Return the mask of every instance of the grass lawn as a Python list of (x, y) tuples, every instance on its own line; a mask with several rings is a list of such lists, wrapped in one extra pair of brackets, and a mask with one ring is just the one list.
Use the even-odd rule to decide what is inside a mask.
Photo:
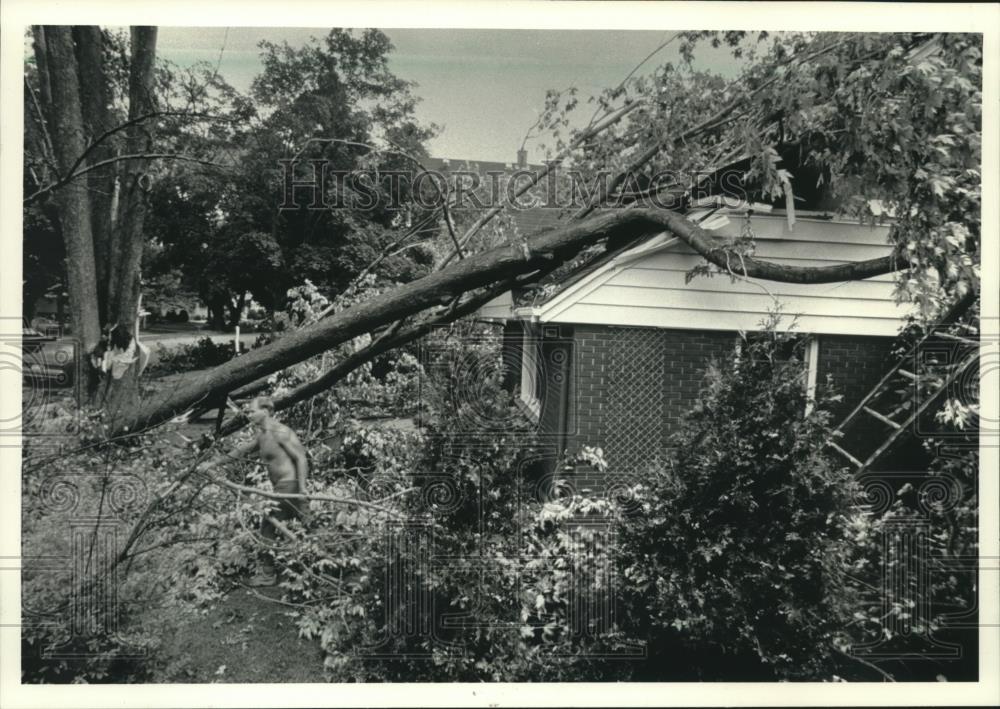
[(231, 683), (325, 682), (323, 667), (324, 656), (317, 640), (299, 639), (293, 609), (265, 597), (280, 598), (279, 588), (253, 589), (258, 594), (238, 586), (211, 608), (199, 612), (193, 610), (177, 618), (177, 622), (161, 640), (152, 681), (159, 682), (210, 683)]

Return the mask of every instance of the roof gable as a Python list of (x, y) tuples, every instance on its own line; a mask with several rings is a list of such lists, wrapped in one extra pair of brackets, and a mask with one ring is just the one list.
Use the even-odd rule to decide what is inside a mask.
[[(690, 270), (705, 261), (682, 241), (661, 233), (588, 265), (582, 276), (563, 280), (554, 294), (516, 316), (510, 305), (508, 317), (529, 316), (541, 322), (575, 323), (706, 330), (756, 330), (777, 301), (782, 305), (784, 327), (813, 333), (894, 336), (913, 306), (895, 304), (892, 274), (864, 280), (830, 284), (801, 285), (715, 275), (711, 277), (697, 275), (688, 282)], [(756, 257), (781, 263), (819, 266), (876, 258), (889, 254), (888, 226), (867, 226), (829, 219), (800, 218), (792, 230), (785, 215), (755, 215), (748, 218), (756, 237)], [(745, 216), (729, 217), (715, 215), (715, 233), (722, 237), (739, 236)], [(497, 308), (485, 308), (483, 315), (499, 316)]]

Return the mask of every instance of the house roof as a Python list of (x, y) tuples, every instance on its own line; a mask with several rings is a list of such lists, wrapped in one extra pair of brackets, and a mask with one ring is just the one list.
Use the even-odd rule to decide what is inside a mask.
[[(766, 283), (722, 275), (712, 278), (691, 269), (705, 263), (688, 245), (665, 233), (617, 240), (593, 246), (534, 285), (505, 294), (480, 309), (480, 317), (498, 319), (529, 318), (537, 321), (702, 329), (754, 329), (778, 301), (789, 306), (784, 312), (801, 316), (802, 328), (815, 333), (893, 335), (910, 308), (896, 306), (892, 276), (823, 286), (801, 286)], [(678, 210), (721, 239), (737, 239), (748, 220), (758, 237), (754, 240), (755, 256), (791, 265), (830, 265), (884, 256), (890, 249), (887, 242), (888, 228), (866, 226), (836, 217), (827, 181), (790, 149), (780, 155), (796, 181), (780, 198), (762, 194), (747, 180), (748, 158), (715, 172), (697, 195), (684, 193)], [(537, 208), (508, 211), (524, 236), (560, 226), (570, 220), (568, 210)], [(459, 162), (466, 169), (511, 170), (514, 166), (497, 163), (449, 161), (448, 168)]]
[[(661, 233), (620, 240), (616, 243), (599, 244), (585, 251), (568, 265), (553, 272), (532, 287), (524, 288), (512, 295), (515, 306), (526, 305), (529, 298), (533, 307), (541, 306), (568, 291), (577, 283), (623, 260), (646, 252), (652, 247), (660, 247), (664, 244)], [(729, 224), (729, 214), (745, 214), (745, 209), (707, 207), (689, 212), (689, 218), (700, 222), (703, 229), (711, 231)], [(771, 211), (768, 205), (754, 205), (760, 210)], [(611, 210), (595, 210), (596, 214)]]
[[(693, 268), (705, 262), (686, 243), (665, 232), (590, 253), (565, 272), (555, 274), (529, 294), (510, 294), (483, 307), (481, 313), (486, 319), (530, 319), (536, 322), (710, 330), (756, 330), (778, 302), (785, 317), (781, 326), (812, 333), (881, 336), (894, 336), (912, 306), (894, 302), (895, 281), (890, 274), (859, 281), (812, 285), (777, 283), (720, 274), (691, 276)], [(705, 218), (701, 225), (715, 230), (721, 239), (739, 236), (748, 217), (755, 232), (756, 257), (790, 265), (817, 266), (879, 258), (889, 252), (888, 226), (861, 225), (856, 222), (803, 215), (792, 227), (786, 214), (721, 214), (717, 212), (688, 215)]]
[(516, 170), (541, 170), (545, 165), (534, 163), (526, 163), (520, 166), (515, 162), (507, 163), (491, 161), (461, 158), (429, 157), (420, 161), (426, 169), (441, 172), (459, 171), (457, 170), (474, 171), (483, 174), (490, 172), (512, 172)]
[[(420, 161), (427, 170), (446, 174), (459, 171), (469, 171), (484, 175), (492, 173), (510, 174), (519, 170), (534, 172), (544, 169), (545, 165), (534, 163), (526, 163), (520, 165), (516, 162), (506, 163), (492, 161), (457, 158), (430, 157)], [(521, 235), (528, 235), (558, 227), (568, 217), (561, 209), (536, 207), (523, 209), (509, 208), (508, 211)]]

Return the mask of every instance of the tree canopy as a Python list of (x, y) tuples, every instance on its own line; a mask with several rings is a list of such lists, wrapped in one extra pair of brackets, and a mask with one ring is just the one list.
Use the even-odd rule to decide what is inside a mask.
[[(974, 34), (691, 32), (676, 36), (684, 60), (635, 74), (592, 100), (594, 116), (584, 126), (570, 129), (570, 114), (584, 107), (576, 90), (551, 91), (532, 134), (546, 142), (549, 163), (493, 205), (456, 214), (457, 185), (444, 185), (438, 202), (429, 205), (411, 192), (369, 201), (348, 183), (331, 180), (323, 197), (326, 210), (299, 203), (281, 210), (284, 170), (309, 170), (312, 159), (349, 174), (421, 169), (425, 143), (435, 128), (419, 125), (414, 116), (413, 87), (388, 70), (390, 42), (378, 31), (334, 31), (302, 47), (262, 43), (262, 70), (245, 96), (228, 85), (209, 64), (182, 72), (168, 66), (158, 69), (156, 86), (164, 112), (181, 114), (176, 120), (159, 120), (151, 149), (193, 158), (152, 160), (154, 178), (148, 200), (153, 248), (146, 249), (150, 275), (173, 275), (217, 310), (238, 314), (247, 293), (268, 307), (280, 306), (284, 291), (308, 279), (331, 296), (350, 290), (360, 273), (374, 272), (381, 293), (286, 341), (261, 348), (253, 357), (261, 362), (234, 379), (223, 367), (180, 389), (185, 393), (169, 401), (149, 402), (128, 423), (151, 422), (342, 342), (341, 318), (355, 323), (348, 331), (357, 334), (436, 320), (510, 279), (533, 279), (584, 251), (600, 247), (612, 233), (668, 229), (705, 257), (706, 266), (733, 274), (728, 249), (683, 217), (687, 201), (712, 174), (727, 166), (743, 165), (742, 184), (755, 200), (785, 200), (794, 209), (796, 194), (823, 191), (841, 214), (868, 221), (889, 221), (892, 253), (889, 257), (824, 271), (741, 258), (738, 276), (809, 283), (897, 273), (897, 297), (917, 301), (927, 322), (979, 283), (982, 39)], [(550, 188), (544, 181), (562, 166), (592, 180), (594, 187), (565, 216), (559, 237), (530, 235), (518, 245), (502, 221), (491, 222), (510, 208), (511, 197)], [(702, 42), (728, 46), (743, 70), (731, 81), (695, 69), (691, 61)], [(114, 95), (126, 96), (122, 85), (130, 63), (123, 59), (124, 38), (104, 33), (104, 81)], [(29, 197), (29, 212), (44, 206), (47, 197), (69, 193), (74, 180), (59, 178), (40, 188), (43, 197)], [(664, 190), (676, 197), (676, 209), (650, 209), (646, 197)], [(623, 207), (622, 215), (588, 219), (596, 208)], [(476, 238), (486, 225), (499, 226), (500, 240)], [(86, 154), (80, 163), (96, 179), (98, 169)], [(576, 188), (557, 175), (557, 190)], [(379, 181), (371, 183), (376, 196), (387, 197)], [(26, 74), (28, 89), (36, 79), (30, 66)], [(398, 294), (389, 285), (408, 283)]]
[[(372, 29), (357, 35), (338, 28), (300, 48), (261, 42), (262, 69), (245, 95), (232, 88), (208, 65), (199, 68), (203, 100), (219, 102), (214, 114), (216, 148), (230, 166), (223, 182), (188, 169), (175, 170), (156, 186), (152, 200), (159, 213), (157, 236), (165, 247), (159, 268), (180, 267), (211, 309), (229, 308), (235, 323), (246, 292), (268, 309), (281, 308), (285, 292), (307, 278), (332, 295), (342, 291), (389, 242), (400, 215), (394, 210), (314, 210), (307, 198), (292, 209), (280, 209), (285, 176), (281, 161), (297, 161), (306, 167), (293, 177), (307, 180), (311, 160), (322, 160), (331, 171), (351, 172), (363, 164), (381, 169), (402, 169), (403, 158), (396, 154), (375, 155), (371, 146), (377, 141), (389, 141), (401, 151), (425, 157), (423, 143), (434, 131), (416, 122), (411, 85), (390, 73), (386, 58), (392, 47), (384, 33)], [(418, 251), (383, 261), (377, 275), (388, 280), (409, 280), (425, 272), (429, 259)], [(322, 201), (330, 205), (350, 198), (335, 192), (342, 187), (331, 179)]]
[[(113, 588), (129, 613), (160, 597), (205, 604), (249, 568), (261, 542), (249, 528), (283, 495), (258, 488), (260, 469), (235, 482), (222, 466), (252, 450), (254, 441), (219, 450), (247, 418), (221, 418), (236, 391), (268, 392), (286, 416), (316, 459), (308, 495), (317, 514), (281, 527), (287, 543), (270, 547), (288, 571), (283, 587), (301, 637), (319, 639), (335, 677), (359, 680), (423, 677), (437, 680), (610, 679), (732, 679), (733, 661), (742, 678), (830, 678), (844, 660), (891, 680), (886, 670), (846, 653), (850, 643), (880, 643), (897, 618), (918, 620), (904, 643), (935, 639), (930, 600), (974, 613), (975, 582), (955, 578), (975, 551), (976, 448), (967, 412), (947, 406), (936, 422), (953, 427), (960, 455), (938, 456), (928, 476), (948, 474), (958, 491), (901, 489), (878, 520), (857, 510), (850, 473), (828, 455), (831, 392), (808, 393), (802, 343), (767, 324), (709, 371), (668, 455), (594, 500), (584, 488), (562, 500), (557, 472), (581, 463), (607, 473), (600, 450), (557, 461), (553, 476), (535, 475), (543, 445), (501, 385), (505, 368), (495, 328), (479, 343), (452, 334), (487, 330), (475, 321), (440, 331), (505, 291), (528, 285), (622, 243), (666, 232), (689, 246), (703, 261), (693, 272), (812, 285), (895, 274), (898, 298), (919, 302), (919, 327), (979, 290), (982, 40), (974, 35), (698, 32), (677, 35), (683, 60), (630, 76), (592, 101), (594, 115), (582, 125), (570, 121), (582, 108), (576, 89), (552, 90), (531, 133), (549, 145), (546, 165), (501, 186), (496, 201), (469, 209), (464, 187), (446, 175), (429, 203), (410, 190), (388, 193), (383, 183), (328, 182), (313, 202), (285, 205), (287, 169), (308, 171), (315, 162), (356, 177), (421, 170), (432, 128), (414, 120), (414, 88), (388, 71), (390, 44), (383, 32), (335, 30), (303, 47), (262, 43), (262, 71), (245, 94), (232, 89), (211, 63), (183, 69), (155, 59), (157, 28), (34, 27), (25, 76), (27, 294), (59, 277), (68, 285), (74, 327), (96, 392), (81, 423), (80, 448), (51, 455), (44, 436), (25, 436), (26, 558), (51, 559), (70, 543), (52, 531), (114, 515), (130, 527), (121, 544), (78, 573), (23, 575), (40, 607), (84, 612), (97, 626), (118, 610), (95, 600), (113, 570), (129, 581)], [(738, 172), (741, 205), (778, 202), (794, 213), (797, 196), (818, 196), (844, 217), (889, 224), (889, 256), (818, 267), (756, 257), (752, 229), (735, 241), (719, 239), (689, 216), (701, 189), (727, 170)], [(197, 294), (234, 325), (248, 296), (280, 314), (283, 322), (240, 357), (204, 339), (212, 361), (142, 399), (133, 351), (140, 291), (171, 302)], [(75, 636), (58, 622), (25, 625), (26, 677), (105, 680), (123, 639), (105, 625), (90, 637)], [(910, 569), (919, 553), (890, 558), (889, 548), (902, 546), (895, 523), (917, 518), (939, 525), (932, 541), (950, 565), (946, 583), (905, 578), (873, 603), (859, 599), (843, 574), (872, 589), (889, 562)], [(521, 235), (510, 216), (522, 196), (547, 196), (552, 188), (570, 200), (557, 225)], [(188, 411), (219, 407), (215, 436), (176, 444), (142, 434)], [(426, 405), (429, 415), (418, 431), (360, 426), (353, 415), (381, 397), (399, 417)], [(691, 60), (705, 43), (729, 47), (742, 70), (734, 81), (696, 70)], [(604, 622), (610, 586), (608, 543), (622, 564), (625, 616)], [(406, 354), (385, 355), (430, 335), (439, 371)], [(354, 667), (346, 647), (386, 650), (384, 663)], [(85, 653), (80, 672), (41, 653), (52, 646)], [(66, 464), (87, 470), (78, 485), (36, 474)], [(637, 643), (651, 651), (639, 665), (617, 661)], [(415, 619), (441, 637), (394, 631)], [(43, 432), (66, 426), (68, 416), (57, 413), (38, 424)], [(582, 519), (623, 535), (579, 534)], [(431, 548), (451, 563), (446, 572), (427, 561)], [(435, 393), (416, 404), (425, 373)], [(979, 343), (949, 333), (968, 350)], [(389, 373), (376, 382), (373, 361)]]

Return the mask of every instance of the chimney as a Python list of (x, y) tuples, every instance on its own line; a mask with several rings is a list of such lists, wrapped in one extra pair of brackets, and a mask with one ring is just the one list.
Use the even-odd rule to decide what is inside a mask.
[(526, 149), (522, 148), (517, 151), (517, 168), (525, 168), (527, 165), (527, 153)]

